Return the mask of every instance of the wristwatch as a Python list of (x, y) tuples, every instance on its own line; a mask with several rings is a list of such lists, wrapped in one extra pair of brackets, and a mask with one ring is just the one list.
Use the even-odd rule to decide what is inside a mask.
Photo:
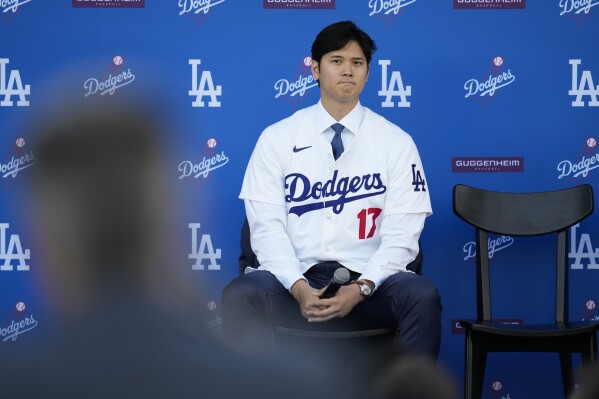
[(372, 288), (366, 283), (362, 281), (357, 280), (357, 281), (352, 282), (352, 284), (356, 284), (359, 286), (360, 290), (360, 294), (365, 297), (369, 297), (372, 293)]

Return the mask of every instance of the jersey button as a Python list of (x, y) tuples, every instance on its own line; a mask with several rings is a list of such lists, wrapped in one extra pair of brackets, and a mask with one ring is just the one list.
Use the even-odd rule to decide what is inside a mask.
[(331, 247), (330, 246), (326, 246), (325, 248), (326, 252), (331, 252)]
[(326, 215), (326, 219), (330, 220), (332, 216), (330, 215), (332, 214), (328, 213)]

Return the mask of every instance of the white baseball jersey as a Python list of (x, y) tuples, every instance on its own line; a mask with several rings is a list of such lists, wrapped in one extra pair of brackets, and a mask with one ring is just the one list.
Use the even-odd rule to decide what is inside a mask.
[(427, 183), (416, 146), (409, 135), (392, 123), (359, 104), (340, 123), (353, 133), (342, 155), (335, 162), (330, 142), (323, 133), (331, 133), (330, 126), (336, 122), (318, 102), (267, 128), (260, 137), (246, 170), (240, 199), (284, 206), (287, 212), (286, 231), (300, 265), (299, 272), (303, 273), (314, 264), (329, 260), (336, 261), (361, 274), (381, 244), (380, 227), (383, 218), (390, 215), (419, 213), (428, 215), (432, 213)]

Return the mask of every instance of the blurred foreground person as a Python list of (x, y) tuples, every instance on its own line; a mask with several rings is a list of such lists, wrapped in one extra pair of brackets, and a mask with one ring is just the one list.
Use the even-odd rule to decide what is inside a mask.
[(458, 399), (459, 397), (457, 385), (453, 377), (431, 359), (401, 350), (397, 350), (384, 353), (371, 354), (361, 359), (362, 367), (353, 371), (352, 382), (356, 385), (350, 399), (359, 399), (363, 398), (374, 399)]
[[(204, 321), (200, 313), (205, 307), (196, 293), (200, 288), (188, 286), (179, 271), (183, 268), (174, 259), (177, 220), (164, 174), (171, 167), (165, 166), (158, 119), (149, 116), (157, 113), (109, 98), (69, 108), (65, 115), (54, 117), (37, 128), (35, 152), (37, 160), (29, 187), (36, 240), (36, 256), (43, 271), (41, 284), (50, 305), (44, 334), (35, 344), (17, 342), (0, 357), (0, 398), (171, 398), (194, 397), (219, 398), (250, 397), (277, 397), (304, 369), (269, 359), (248, 359), (229, 352), (204, 331)], [(307, 390), (296, 386), (286, 397), (307, 397)]]
[(578, 377), (579, 382), (576, 390), (572, 392), (568, 397), (568, 399), (595, 399), (599, 398), (599, 365), (594, 364), (585, 366), (580, 371)]

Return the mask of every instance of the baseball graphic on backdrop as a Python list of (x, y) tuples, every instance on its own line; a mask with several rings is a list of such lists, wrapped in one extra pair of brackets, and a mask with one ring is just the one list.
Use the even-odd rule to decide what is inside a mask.
[(25, 310), (26, 308), (26, 306), (24, 302), (20, 301), (16, 304), (15, 308), (16, 306), (17, 311), (21, 312)]
[(592, 137), (589, 137), (586, 142), (588, 147), (593, 148), (596, 146), (596, 139)]
[(20, 148), (24, 147), (26, 142), (25, 141), (23, 138), (18, 138), (16, 141), (16, 146)]
[(595, 301), (591, 300), (590, 300), (586, 302), (586, 305), (585, 305), (588, 310), (592, 310), (595, 309), (596, 305)]
[(312, 60), (310, 56), (306, 56), (304, 59), (304, 65), (309, 66), (311, 65)]
[(502, 383), (499, 381), (494, 381), (492, 385), (493, 389), (493, 390), (498, 391), (502, 389)]
[(215, 310), (217, 306), (215, 302), (214, 301), (210, 301), (209, 303), (208, 301), (207, 307), (210, 311), (214, 311)]
[(210, 148), (215, 148), (217, 144), (217, 140), (214, 138), (209, 138), (207, 141), (206, 145)]
[(123, 62), (123, 58), (119, 55), (118, 55), (114, 57), (113, 60), (114, 65), (118, 66), (122, 64)]
[(493, 61), (494, 65), (499, 67), (500, 66), (503, 64), (503, 58), (499, 56), (498, 56), (493, 59)]

